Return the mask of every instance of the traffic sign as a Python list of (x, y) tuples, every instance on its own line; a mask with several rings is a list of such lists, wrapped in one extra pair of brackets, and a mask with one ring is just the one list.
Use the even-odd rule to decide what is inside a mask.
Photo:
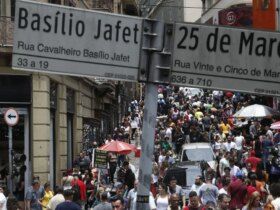
[(171, 83), (176, 85), (200, 87), (212, 89), (230, 90), (260, 94), (280, 96), (280, 33), (276, 32), (260, 31), (250, 29), (204, 25), (185, 23), (176, 23), (174, 29), (174, 40), (171, 70)]
[(19, 116), (18, 112), (14, 109), (13, 108), (9, 108), (5, 113), (4, 115), (4, 119), (6, 123), (10, 126), (13, 126), (17, 124), (19, 120)]
[(16, 1), (15, 29), (14, 34), (13, 59), (12, 64), (13, 69), (45, 72), (81, 76), (94, 76), (103, 77), (115, 80), (120, 80), (137, 81), (140, 56), (142, 25), (142, 19), (137, 17), (128, 16), (94, 11), (62, 6), (53, 4), (40, 3), (26, 0), (26, 1)]

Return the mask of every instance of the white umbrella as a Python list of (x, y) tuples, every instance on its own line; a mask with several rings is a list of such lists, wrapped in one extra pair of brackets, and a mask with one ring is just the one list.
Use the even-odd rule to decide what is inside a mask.
[(256, 118), (269, 117), (275, 115), (279, 115), (279, 112), (269, 107), (264, 105), (254, 104), (255, 105), (251, 105), (244, 108), (235, 113), (233, 116), (239, 118), (237, 117), (244, 118)]
[(276, 122), (272, 124), (271, 124), (270, 128), (275, 130), (280, 129), (280, 121)]

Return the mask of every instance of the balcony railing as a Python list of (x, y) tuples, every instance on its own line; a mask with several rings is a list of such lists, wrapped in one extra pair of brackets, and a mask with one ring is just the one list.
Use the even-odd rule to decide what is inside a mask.
[(12, 46), (13, 44), (13, 35), (14, 25), (13, 18), (11, 17), (4, 16), (0, 16), (0, 47), (7, 46)]

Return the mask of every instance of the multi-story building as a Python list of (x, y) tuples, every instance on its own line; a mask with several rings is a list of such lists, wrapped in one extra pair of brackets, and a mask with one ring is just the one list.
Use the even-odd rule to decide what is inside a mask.
[[(107, 134), (113, 131), (114, 127), (118, 125), (121, 116), (128, 110), (128, 106), (133, 97), (138, 97), (135, 93), (135, 86), (131, 83), (110, 81), (102, 79), (79, 77), (20, 71), (13, 70), (11, 67), (13, 40), (13, 26), (15, 6), (15, 0), (0, 0), (0, 143), (0, 181), (4, 182), (12, 177), (7, 172), (11, 165), (9, 165), (8, 134), (8, 126), (3, 119), (3, 115), (9, 106), (15, 108), (19, 114), (19, 123), (12, 128), (12, 141), (14, 153), (25, 154), (26, 158), (24, 163), (27, 167), (27, 169), (21, 178), (24, 182), (26, 187), (30, 185), (31, 177), (35, 175), (40, 176), (42, 183), (49, 181), (52, 185), (59, 184), (63, 172), (72, 166), (73, 161), (82, 150), (87, 148), (91, 141), (95, 140), (100, 141)], [(137, 14), (136, 3), (132, 0), (83, 0), (79, 1), (73, 0), (44, 0), (40, 2), (60, 4), (69, 6), (135, 15)], [(13, 184), (18, 184), (20, 176), (13, 176)], [(122, 101), (123, 107), (117, 104)]]
[(203, 6), (202, 4), (203, 12), (201, 18), (201, 23), (213, 24), (220, 25), (238, 26), (247, 27), (251, 27), (252, 25), (252, 0), (234, 0), (236, 1), (228, 0), (203, 0)]

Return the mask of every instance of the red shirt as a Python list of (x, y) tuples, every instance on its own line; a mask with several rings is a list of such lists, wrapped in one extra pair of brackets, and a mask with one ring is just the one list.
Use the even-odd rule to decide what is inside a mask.
[(246, 198), (247, 190), (247, 186), (239, 179), (236, 180), (231, 182), (228, 188), (229, 195), (231, 196), (230, 207), (231, 210), (233, 210), (238, 209), (236, 208), (242, 209), (242, 208), (246, 203), (245, 196)]
[(79, 186), (80, 190), (80, 197), (82, 201), (86, 201), (87, 200), (86, 195), (86, 185), (82, 181), (78, 179), (77, 181), (73, 180), (71, 183), (71, 186), (73, 186), (76, 182), (78, 186)]
[(260, 161), (261, 163), (261, 159), (253, 156), (250, 156), (252, 157), (247, 158), (245, 162), (246, 163), (250, 163), (252, 166), (252, 171), (254, 171), (255, 173), (257, 165)]

